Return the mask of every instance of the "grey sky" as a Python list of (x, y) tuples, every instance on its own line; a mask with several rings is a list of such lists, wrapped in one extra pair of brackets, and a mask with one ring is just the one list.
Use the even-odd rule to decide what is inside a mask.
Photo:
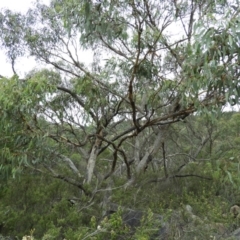
[[(0, 9), (10, 9), (10, 10), (24, 13), (25, 12), (32, 6), (33, 0), (0, 0)], [(23, 75), (33, 68), (34, 68), (35, 64), (34, 60), (30, 59), (22, 58), (23, 59), (18, 59), (16, 66), (17, 73), (22, 76)], [(14, 74), (12, 70), (11, 65), (8, 61), (2, 49), (0, 49), (0, 75), (7, 76), (5, 77), (10, 77)], [(47, 4), (51, 1), (49, 0), (41, 0), (43, 3)]]
[[(24, 12), (26, 12), (30, 6), (31, 6), (34, 1), (32, 0), (0, 0), (0, 9), (3, 8), (8, 8), (12, 10)], [(49, 4), (50, 0), (41, 0), (42, 2), (47, 4), (48, 2)]]

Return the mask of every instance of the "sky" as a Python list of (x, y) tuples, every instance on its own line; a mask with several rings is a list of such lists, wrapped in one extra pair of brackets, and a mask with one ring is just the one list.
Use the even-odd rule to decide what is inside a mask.
[[(9, 10), (25, 13), (32, 6), (33, 0), (0, 0), (0, 10), (3, 9), (11, 9)], [(28, 72), (36, 66), (36, 64), (33, 58), (29, 59), (25, 58), (19, 58), (17, 61), (16, 68), (16, 72), (20, 75), (18, 76), (22, 77)], [(3, 50), (4, 49), (0, 49), (0, 75), (7, 77), (12, 77), (13, 73), (10, 62), (8, 60)], [(44, 4), (49, 4), (50, 0), (41, 0), (41, 2), (46, 3)]]

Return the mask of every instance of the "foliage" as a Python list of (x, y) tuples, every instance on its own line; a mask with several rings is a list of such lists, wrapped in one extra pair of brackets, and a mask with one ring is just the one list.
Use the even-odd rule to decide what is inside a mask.
[(24, 176), (19, 179), (15, 179), (6, 186), (2, 187), (1, 204), (0, 212), (3, 229), (3, 234), (10, 233), (14, 236), (15, 235), (20, 237), (28, 234), (31, 229), (35, 229), (34, 234), (37, 238), (44, 235), (48, 240), (50, 235), (55, 239), (64, 236), (63, 229), (67, 229), (69, 231), (72, 229), (77, 229), (79, 225), (88, 223), (87, 219), (90, 219), (87, 212), (84, 216), (72, 206), (71, 200), (68, 195), (75, 192), (75, 188), (71, 189), (63, 183), (58, 181), (52, 181), (49, 177), (44, 179), (38, 174), (29, 174), (31, 175)]
[[(14, 74), (10, 79), (0, 75), (0, 157), (0, 184), (9, 184), (2, 188), (4, 203), (11, 200), (11, 196), (19, 194), (21, 187), (26, 195), (10, 206), (2, 204), (0, 212), (6, 232), (25, 234), (26, 229), (36, 229), (35, 237), (54, 238), (95, 238), (108, 236), (115, 238), (115, 233), (123, 231), (119, 215), (114, 215), (107, 223), (113, 231), (101, 232), (90, 226), (92, 215), (100, 220), (110, 201), (126, 206), (141, 209), (149, 207), (155, 214), (167, 209), (176, 211), (183, 204), (192, 204), (195, 209), (199, 208), (193, 193), (203, 202), (198, 214), (210, 212), (210, 221), (215, 219), (214, 209), (206, 197), (221, 196), (226, 206), (239, 200), (238, 192), (239, 180), (239, 114), (221, 113), (226, 106), (239, 104), (239, 20), (238, 1), (164, 1), (143, 0), (139, 1), (122, 1), (52, 0), (49, 7), (36, 1), (35, 6), (24, 15), (3, 9), (0, 14), (0, 42), (10, 60)], [(32, 70), (23, 79), (18, 76), (15, 66), (17, 59), (23, 56), (34, 56), (39, 63), (44, 63), (46, 68)], [(150, 225), (135, 232), (138, 239), (146, 238)], [(50, 199), (51, 204), (45, 209), (41, 207), (40, 198), (44, 204)], [(90, 65), (84, 59), (85, 51), (89, 56)], [(27, 223), (19, 226), (19, 216)], [(29, 189), (27, 179), (34, 180)], [(69, 198), (74, 208), (69, 207)], [(220, 202), (211, 201), (220, 207)], [(37, 186), (39, 178), (43, 182)], [(64, 190), (59, 194), (59, 186)], [(55, 179), (62, 180), (58, 184)], [(75, 211), (80, 206), (81, 211)]]
[[(218, 225), (222, 226), (229, 232), (238, 226), (238, 219), (233, 219), (229, 212), (229, 208), (240, 201), (239, 190), (239, 174), (237, 164), (239, 160), (236, 154), (233, 160), (218, 157), (219, 145), (224, 144), (226, 139), (222, 137), (228, 129), (223, 128), (226, 117), (230, 123), (229, 130), (235, 127), (238, 113), (233, 114), (225, 113), (219, 120), (212, 133), (214, 137), (211, 162), (207, 160), (192, 162), (181, 169), (181, 175), (186, 177), (177, 177), (165, 179), (163, 173), (155, 172), (150, 168), (141, 176), (137, 179), (135, 184), (125, 189), (121, 187), (124, 182), (124, 178), (113, 178), (114, 186), (110, 194), (112, 202), (128, 208), (140, 209), (146, 212), (146, 207), (151, 209), (142, 219), (142, 224), (133, 232), (123, 224), (121, 210), (107, 218), (102, 218), (102, 211), (107, 208), (101, 204), (106, 195), (99, 193), (94, 197), (94, 203), (89, 203), (88, 199), (74, 187), (69, 188), (68, 184), (49, 178), (52, 176), (42, 176), (41, 173), (31, 172), (26, 167), (22, 175), (10, 181), (1, 181), (1, 189), (0, 224), (4, 235), (12, 234), (20, 237), (29, 233), (30, 229), (35, 229), (34, 234), (35, 239), (52, 239), (56, 238), (77, 239), (82, 239), (90, 237), (94, 239), (118, 238), (120, 236), (126, 236), (139, 239), (144, 239), (158, 231), (162, 227), (155, 221), (153, 213), (161, 214), (165, 222), (171, 222), (169, 230), (173, 236), (179, 233), (181, 224), (185, 226), (194, 236), (204, 234), (205, 238), (218, 231)], [(193, 223), (190, 214), (184, 210), (186, 205), (191, 205), (194, 214), (199, 218), (198, 222)], [(204, 117), (195, 117), (194, 124), (202, 126)], [(182, 134), (179, 141), (185, 146), (191, 144), (185, 141), (186, 137)], [(235, 137), (236, 131), (230, 131), (228, 138)], [(201, 158), (208, 157), (209, 147), (207, 152), (201, 154)], [(194, 140), (194, 134), (186, 132), (190, 138)], [(182, 239), (190, 239), (193, 235), (189, 234)], [(199, 141), (191, 141), (197, 146), (199, 145)], [(168, 169), (174, 172), (174, 164)], [(230, 150), (232, 145), (226, 145)], [(205, 175), (196, 177), (200, 173)], [(224, 130), (222, 134), (219, 128)], [(211, 225), (212, 228), (204, 228)], [(98, 225), (102, 226), (99, 231)]]
[[(21, 164), (43, 163), (45, 159), (50, 157), (56, 161), (62, 154), (62, 144), (73, 150), (74, 154), (79, 153), (80, 162), (88, 161), (82, 173), (66, 153), (63, 154), (73, 172), (90, 183), (94, 177), (95, 169), (102, 164), (103, 152), (111, 150), (106, 159), (111, 159), (102, 178), (109, 178), (123, 161), (127, 170), (127, 177), (131, 178), (135, 170), (130, 164), (134, 158), (137, 173), (144, 171), (148, 164), (150, 158), (155, 157), (160, 143), (165, 141), (164, 136), (168, 134), (168, 126), (182, 120), (195, 112), (215, 111), (226, 103), (237, 104), (239, 95), (238, 86), (239, 73), (237, 67), (239, 60), (239, 15), (233, 2), (217, 1), (213, 4), (193, 1), (183, 1), (179, 4), (174, 1), (164, 1), (160, 3), (152, 1), (116, 1), (65, 1), (52, 1), (49, 7), (39, 3), (25, 15), (14, 13), (9, 10), (2, 11), (0, 18), (1, 30), (1, 42), (11, 60), (15, 76), (10, 80), (3, 78), (1, 82), (1, 101), (3, 118), (0, 125), (4, 127), (2, 135), (16, 140), (3, 148), (2, 155), (13, 163), (12, 173), (19, 172)], [(20, 82), (14, 67), (18, 56), (31, 55), (51, 66), (51, 70), (31, 71), (24, 80)], [(92, 66), (87, 66), (79, 57), (83, 48), (93, 52)], [(49, 165), (48, 170), (56, 177), (67, 180), (70, 184), (77, 185), (75, 177), (70, 179), (54, 171)], [(182, 32), (178, 39), (174, 39), (171, 28), (177, 26)], [(145, 144), (143, 155), (137, 145), (142, 144), (152, 138), (151, 146)], [(19, 129), (28, 128), (24, 133), (16, 129), (17, 125)], [(1, 167), (8, 173), (8, 164)], [(100, 52), (109, 53), (106, 59)], [(131, 147), (129, 143), (135, 141), (136, 145)], [(83, 181), (77, 186), (83, 189)], [(33, 152), (32, 146), (38, 150)], [(18, 152), (11, 150), (17, 148)], [(44, 157), (40, 154), (44, 152)], [(41, 167), (36, 167), (42, 171)], [(86, 195), (91, 195), (86, 191)]]

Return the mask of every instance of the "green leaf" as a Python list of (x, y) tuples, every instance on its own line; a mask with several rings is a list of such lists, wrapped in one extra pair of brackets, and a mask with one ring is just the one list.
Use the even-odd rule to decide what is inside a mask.
[(226, 171), (226, 172), (228, 176), (229, 181), (233, 184), (234, 184), (232, 177), (232, 174), (228, 171)]
[(233, 40), (231, 34), (229, 34), (229, 44), (231, 48), (233, 45)]

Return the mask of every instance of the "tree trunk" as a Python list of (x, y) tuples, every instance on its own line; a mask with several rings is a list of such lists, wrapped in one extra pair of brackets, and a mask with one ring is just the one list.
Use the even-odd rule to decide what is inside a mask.
[(144, 170), (147, 165), (149, 157), (155, 155), (161, 146), (161, 145), (164, 140), (167, 130), (169, 126), (170, 125), (160, 126), (159, 129), (158, 134), (153, 146), (146, 152), (144, 156), (138, 164), (136, 168), (136, 172), (139, 173)]
[(98, 138), (97, 138), (94, 145), (93, 146), (88, 160), (87, 171), (87, 183), (90, 183), (92, 179), (97, 157), (99, 148), (100, 148), (102, 142), (103, 141)]

